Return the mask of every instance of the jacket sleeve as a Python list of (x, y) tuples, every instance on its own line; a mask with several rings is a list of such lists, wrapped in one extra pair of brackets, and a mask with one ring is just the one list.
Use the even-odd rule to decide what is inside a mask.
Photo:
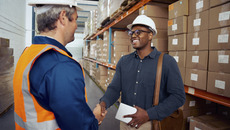
[(121, 58), (118, 63), (116, 67), (116, 71), (111, 83), (109, 85), (104, 95), (100, 100), (100, 101), (104, 101), (106, 103), (106, 107), (108, 108), (116, 102), (120, 96), (121, 86), (121, 68), (120, 66), (122, 65), (120, 65), (122, 61), (123, 58)]
[(40, 90), (42, 95), (45, 97), (41, 96), (40, 98), (45, 98), (41, 100), (47, 100), (48, 102), (48, 106), (54, 114), (56, 118), (57, 122), (59, 126), (62, 130), (73, 130), (77, 129), (86, 130), (97, 130), (98, 128), (98, 122), (93, 113), (86, 102), (85, 95), (85, 91), (84, 87), (85, 87), (84, 79), (81, 67), (76, 63), (74, 62), (61, 62), (56, 65), (50, 70), (47, 72), (41, 84), (41, 86), (45, 86), (44, 90)]

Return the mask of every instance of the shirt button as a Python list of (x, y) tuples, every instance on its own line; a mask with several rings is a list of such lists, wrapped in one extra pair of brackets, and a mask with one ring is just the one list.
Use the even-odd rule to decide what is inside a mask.
[(136, 95), (136, 93), (133, 94)]
[(136, 84), (138, 84), (138, 81), (136, 81)]
[(140, 72), (140, 70), (137, 71)]
[(142, 60), (139, 61), (142, 62)]

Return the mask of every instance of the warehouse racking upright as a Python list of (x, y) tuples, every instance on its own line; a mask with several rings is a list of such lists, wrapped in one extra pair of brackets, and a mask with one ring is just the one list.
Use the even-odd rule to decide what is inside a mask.
[[(140, 8), (146, 4), (152, 0), (149, 0), (140, 0), (127, 11), (125, 11), (119, 15), (116, 19), (104, 27), (95, 34), (86, 37), (85, 40), (92, 40), (96, 38), (104, 32), (109, 30), (109, 45), (110, 51), (108, 52), (111, 52), (111, 47), (112, 43), (111, 36), (113, 27), (114, 27), (118, 24), (123, 20), (124, 20), (133, 13)], [(230, 98), (223, 96), (222, 96), (215, 94), (202, 90), (192, 87), (184, 85), (185, 91), (188, 94), (204, 99), (211, 101), (224, 106), (230, 107)], [(109, 62), (101, 62), (91, 58), (88, 58), (84, 57), (83, 59), (100, 65), (116, 70), (116, 65), (111, 64), (111, 54), (109, 57)], [(174, 1), (170, 0), (165, 1), (169, 3), (175, 2), (175, 0)], [(153, 0), (151, 1), (155, 1)]]

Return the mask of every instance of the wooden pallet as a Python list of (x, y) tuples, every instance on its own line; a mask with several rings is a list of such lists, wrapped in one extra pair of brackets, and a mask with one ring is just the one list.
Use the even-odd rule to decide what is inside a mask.
[(140, 0), (127, 0), (127, 2), (126, 0), (124, 4), (124, 1), (121, 5), (122, 12), (123, 11), (127, 11), (128, 10), (138, 2)]
[(110, 20), (114, 20), (115, 19), (123, 13), (123, 11), (121, 7), (115, 11), (110, 17)]

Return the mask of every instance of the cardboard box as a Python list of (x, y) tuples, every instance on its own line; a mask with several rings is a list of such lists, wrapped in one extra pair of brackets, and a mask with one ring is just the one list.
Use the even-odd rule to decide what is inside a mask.
[(167, 32), (167, 30), (157, 29), (157, 33), (154, 37), (153, 35), (153, 39), (164, 38), (168, 37)]
[(201, 115), (203, 116), (195, 117), (190, 119), (190, 130), (226, 130), (230, 129), (230, 123), (229, 125), (230, 120), (225, 120), (227, 119), (218, 115)]
[(139, 14), (142, 14), (147, 16), (154, 17), (164, 18), (168, 19), (168, 8), (166, 4), (162, 4), (154, 2), (155, 3), (151, 2), (151, 4), (152, 5), (148, 4), (144, 6), (139, 9)]
[(129, 39), (130, 39), (130, 36), (129, 36), (127, 31), (114, 31), (114, 40), (116, 38)]
[(230, 97), (230, 74), (224, 73), (212, 72), (208, 72), (208, 76), (207, 89), (208, 92), (223, 96)]
[(216, 110), (215, 108), (208, 108), (206, 109), (194, 109), (184, 110), (183, 113), (184, 119), (183, 123), (183, 127), (182, 130), (188, 130), (189, 128), (189, 123), (191, 118), (207, 114), (211, 113), (214, 114)]
[(177, 17), (183, 16), (187, 16), (188, 14), (188, 0), (180, 0), (176, 2), (170, 5), (169, 5), (168, 9), (169, 7), (169, 19), (173, 19)]
[(174, 19), (169, 20), (168, 23), (168, 35), (173, 35), (187, 33), (187, 23), (188, 25), (187, 21), (187, 19), (188, 21), (187, 16), (182, 16), (178, 17)]
[(185, 84), (185, 85), (197, 88), (202, 90), (206, 90), (207, 89), (206, 87), (207, 83), (206, 85), (207, 81), (207, 71), (203, 70), (191, 69), (186, 68)]
[(1, 38), (0, 39), (0, 47), (9, 47), (9, 39)]
[(188, 94), (186, 94), (186, 99), (185, 104), (180, 108), (183, 110), (196, 109), (201, 108), (205, 108), (206, 101), (204, 101), (206, 100), (201, 98)]
[(210, 0), (210, 7), (218, 6), (219, 5), (229, 2), (229, 0)]
[(182, 34), (178, 35), (174, 35), (169, 37), (168, 40), (169, 38), (168, 43), (168, 50), (171, 51), (179, 51), (186, 50), (187, 36), (187, 34)]
[(176, 52), (170, 51), (169, 54), (170, 56), (171, 54), (172, 58), (173, 56), (176, 61), (179, 67), (184, 67), (185, 69), (186, 61), (186, 51), (174, 51)]
[(181, 75), (181, 77), (184, 84), (185, 81), (185, 75), (186, 69), (183, 67), (179, 67), (179, 68)]
[(157, 50), (163, 52), (167, 52), (168, 50), (168, 40), (166, 39), (153, 39), (151, 45), (152, 47), (156, 47)]
[(213, 72), (217, 72), (230, 73), (230, 62), (229, 64), (230, 60), (230, 50), (221, 50), (223, 51), (219, 50), (221, 51), (209, 51), (209, 65), (208, 69), (209, 67), (208, 71)]
[(130, 39), (126, 39), (117, 37), (113, 39), (115, 40), (114, 41), (113, 45), (131, 45), (131, 40)]
[(229, 15), (230, 7), (230, 3), (226, 3), (226, 4), (212, 8), (209, 11), (209, 29), (212, 29), (222, 27), (229, 26), (230, 24), (230, 19)]
[(190, 50), (208, 50), (209, 44), (209, 34), (207, 29), (206, 31), (202, 31), (193, 33), (189, 33), (187, 36), (187, 48), (188, 52)]
[(186, 68), (192, 69), (207, 70), (208, 64), (208, 51), (187, 51), (186, 58)]
[(12, 56), (13, 54), (13, 48), (5, 47), (0, 47), (0, 56)]
[(167, 30), (168, 28), (167, 26), (168, 20), (169, 19), (163, 18), (149, 17), (154, 21), (154, 22), (156, 26), (156, 30), (157, 29)]
[(228, 119), (230, 119), (230, 107), (225, 106), (221, 105), (216, 106), (218, 107), (217, 112), (217, 114), (225, 117)]
[(208, 16), (209, 11), (208, 10), (206, 11), (192, 15), (188, 16), (188, 33), (190, 33), (200, 31), (208, 30), (208, 25), (209, 19), (208, 21), (209, 15)]
[(209, 50), (217, 50), (226, 49), (230, 49), (230, 27), (226, 27), (226, 28), (215, 29), (213, 30), (209, 30)]
[(128, 52), (129, 50), (129, 46), (127, 45), (120, 45), (114, 44), (114, 53), (117, 52)]
[(189, 0), (189, 15), (194, 15), (192, 14), (200, 13), (201, 12), (209, 9), (209, 0)]

